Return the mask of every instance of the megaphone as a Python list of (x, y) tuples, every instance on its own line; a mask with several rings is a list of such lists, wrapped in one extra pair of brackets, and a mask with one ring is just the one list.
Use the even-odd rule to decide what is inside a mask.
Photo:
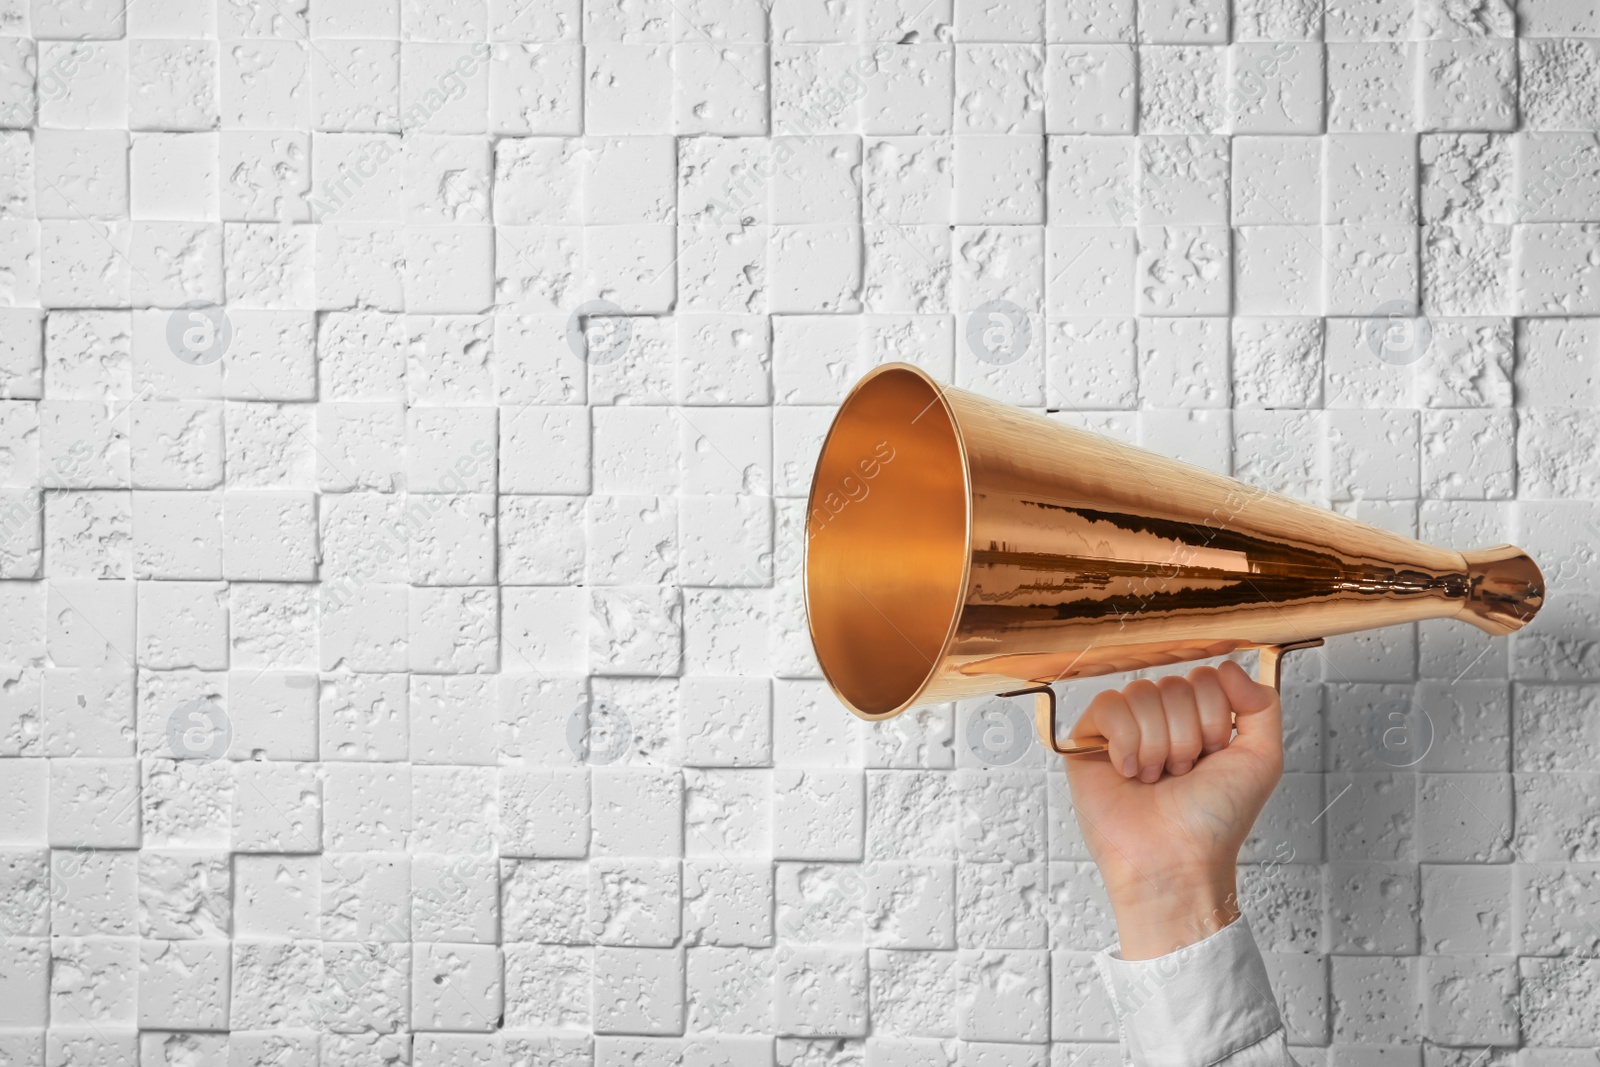
[(1037, 694), (1036, 723), (1042, 743), (1064, 756), (1103, 752), (1103, 738), (1058, 743), (1053, 683), (1257, 650), (1261, 682), (1278, 686), (1280, 659), (1287, 651), (1320, 645), (1326, 636), (1434, 618), (1460, 618), (1495, 636), (1526, 626), (1544, 601), (1544, 578), (1528, 555), (1510, 544), (1464, 552), (1439, 548), (940, 383), (915, 366), (893, 362), (870, 371), (843, 400), (822, 446), (807, 505), (804, 591), (808, 626), (822, 674), (843, 704), (866, 721), (888, 719), (912, 707), (978, 696)]

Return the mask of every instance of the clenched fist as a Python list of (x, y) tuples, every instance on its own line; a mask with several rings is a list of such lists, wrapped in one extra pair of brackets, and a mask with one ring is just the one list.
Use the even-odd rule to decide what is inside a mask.
[(1276, 691), (1251, 679), (1239, 665), (1228, 660), (1220, 668), (1200, 667), (1185, 676), (1140, 681), (1096, 695), (1072, 731), (1075, 736), (1101, 735), (1108, 740), (1110, 760), (1065, 758), (1075, 812), (1088, 848), (1102, 874), (1116, 917), (1123, 955), (1129, 959), (1153, 958), (1209, 935), (1237, 917), (1235, 866), (1240, 848), (1280, 778), (1283, 764), (1281, 709)]

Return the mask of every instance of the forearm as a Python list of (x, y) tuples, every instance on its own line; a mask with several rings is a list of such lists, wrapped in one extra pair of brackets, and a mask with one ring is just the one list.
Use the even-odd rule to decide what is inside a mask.
[[(1140, 1067), (1273, 1067), (1290, 1064), (1284, 1024), (1266, 976), (1265, 964), (1238, 905), (1235, 861), (1282, 772), (1281, 705), (1274, 690), (1250, 680), (1235, 663), (1216, 669), (1198, 668), (1185, 679), (1133, 682), (1122, 691), (1098, 694), (1081, 719), (1112, 743), (1112, 761), (1065, 760), (1077, 818), (1104, 882), (1117, 926), (1120, 950), (1095, 957), (1109, 989), (1127, 1064)], [(1159, 773), (1134, 776), (1135, 765)]]
[(1199, 868), (1147, 872), (1117, 885), (1108, 884), (1107, 889), (1117, 928), (1121, 957), (1129, 961), (1150, 960), (1209, 937), (1239, 918), (1235, 866), (1231, 862)]

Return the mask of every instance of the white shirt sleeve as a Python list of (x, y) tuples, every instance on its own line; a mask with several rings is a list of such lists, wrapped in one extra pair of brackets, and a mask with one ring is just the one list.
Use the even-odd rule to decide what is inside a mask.
[(1262, 957), (1242, 914), (1236, 921), (1204, 939), (1163, 956), (1143, 961), (1124, 961), (1114, 949), (1101, 952), (1095, 959), (1113, 1003), (1125, 1063), (1138, 1067), (1283, 1067), (1297, 1063), (1288, 1053), (1287, 1036), (1267, 978)]

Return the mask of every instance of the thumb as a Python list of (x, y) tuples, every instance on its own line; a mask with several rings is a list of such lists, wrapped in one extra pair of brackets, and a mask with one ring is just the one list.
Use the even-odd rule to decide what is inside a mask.
[(1219, 680), (1234, 712), (1239, 739), (1258, 744), (1281, 745), (1281, 704), (1277, 690), (1253, 679), (1235, 661), (1223, 662), (1218, 669)]

